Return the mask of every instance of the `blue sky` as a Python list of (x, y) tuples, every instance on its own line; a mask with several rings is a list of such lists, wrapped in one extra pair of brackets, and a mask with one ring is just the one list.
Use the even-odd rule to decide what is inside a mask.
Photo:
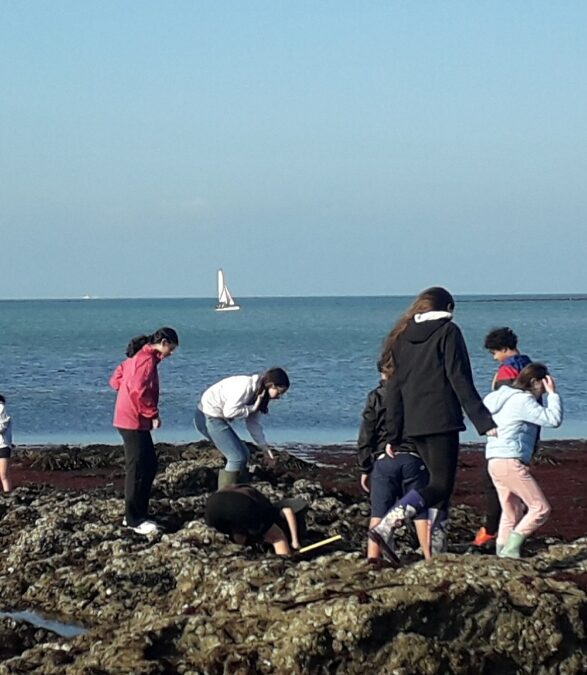
[(586, 2), (521, 2), (269, 1), (126, 1), (0, 0), (0, 236), (4, 272), (0, 297), (71, 297), (210, 296), (215, 293), (216, 267), (224, 266), (234, 295), (410, 294), (432, 284), (444, 284), (456, 293), (585, 292), (584, 257), (587, 246), (587, 93)]

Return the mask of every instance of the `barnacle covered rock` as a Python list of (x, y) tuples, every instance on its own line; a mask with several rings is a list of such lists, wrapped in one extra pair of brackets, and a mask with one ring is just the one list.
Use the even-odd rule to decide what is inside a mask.
[[(537, 540), (532, 556), (516, 560), (448, 553), (424, 563), (414, 551), (415, 539), (411, 526), (398, 531), (398, 551), (409, 563), (399, 569), (367, 564), (364, 553), (369, 512), (368, 503), (322, 480), (324, 472), (286, 455), (281, 469), (256, 456), (254, 466), (255, 486), (272, 501), (296, 494), (311, 504), (307, 519), (309, 541), (317, 541), (339, 532), (343, 543), (289, 559), (277, 558), (266, 545), (241, 548), (204, 524), (205, 504), (222, 461), (217, 452), (203, 443), (186, 446), (165, 446), (151, 504), (155, 518), (165, 527), (161, 533), (144, 538), (122, 526), (123, 500), (120, 490), (112, 486), (86, 491), (56, 490), (48, 486), (20, 487), (0, 501), (0, 609), (30, 609), (87, 627), (87, 634), (68, 639), (11, 619), (0, 619), (0, 675), (29, 673), (69, 675), (99, 673), (393, 673), (409, 675), (442, 673), (581, 673), (587, 671), (587, 594), (587, 538), (571, 542)], [(98, 450), (59, 449), (49, 458), (37, 459), (32, 450), (24, 459), (37, 466), (110, 467)], [(454, 506), (448, 528), (453, 542), (467, 541), (479, 518), (470, 507)], [(120, 448), (104, 452), (113, 467), (122, 467)]]

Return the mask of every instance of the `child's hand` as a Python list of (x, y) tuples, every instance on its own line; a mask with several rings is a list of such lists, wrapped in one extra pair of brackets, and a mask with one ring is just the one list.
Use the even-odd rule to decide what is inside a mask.
[(555, 393), (556, 389), (555, 380), (549, 375), (547, 375), (542, 381), (542, 383), (544, 387), (546, 393), (549, 394)]
[(300, 543), (297, 539), (292, 539), (291, 546), (291, 548), (295, 550), (299, 550), (301, 548)]
[(395, 451), (392, 445), (388, 443), (386, 446), (385, 451), (386, 453), (389, 457), (394, 458), (395, 456)]
[(498, 435), (498, 431), (496, 426), (495, 428), (491, 429), (486, 432), (486, 436), (491, 437), (497, 437)]
[(155, 429), (161, 428), (162, 424), (161, 419), (158, 417), (156, 417), (152, 419), (152, 428)]

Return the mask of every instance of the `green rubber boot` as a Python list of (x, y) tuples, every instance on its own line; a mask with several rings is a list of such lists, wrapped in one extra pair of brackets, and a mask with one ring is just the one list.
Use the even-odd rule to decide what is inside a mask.
[(239, 471), (228, 471), (221, 469), (218, 475), (218, 489), (229, 486), (234, 485), (239, 483)]
[(507, 542), (499, 554), (500, 557), (511, 558), (516, 558), (516, 559), (521, 557), (521, 553), (520, 549), (526, 537), (523, 535), (514, 531), (513, 530), (510, 534)]

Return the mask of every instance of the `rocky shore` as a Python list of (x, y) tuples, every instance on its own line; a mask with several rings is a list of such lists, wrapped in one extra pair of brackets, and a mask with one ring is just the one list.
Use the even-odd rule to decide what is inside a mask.
[[(444, 673), (551, 673), (570, 674), (587, 672), (587, 482), (585, 478), (586, 443), (550, 443), (535, 472), (553, 506), (553, 514), (520, 561), (461, 553), (479, 524), (482, 487), (482, 455), (476, 451), (462, 452), (450, 529), (451, 551), (425, 564), (414, 551), (415, 538), (409, 530), (400, 533), (400, 549), (406, 564), (400, 570), (366, 564), (364, 554), (369, 505), (359, 492), (353, 455), (343, 448), (323, 448), (313, 465), (285, 452), (271, 465), (260, 458), (253, 466), (254, 485), (273, 500), (298, 494), (311, 503), (307, 543), (341, 533), (342, 543), (284, 561), (263, 548), (240, 548), (203, 524), (204, 505), (222, 462), (217, 452), (204, 443), (159, 447), (161, 465), (152, 500), (153, 514), (165, 530), (147, 539), (121, 526), (123, 458), (120, 447), (25, 449), (17, 452), (13, 463), (16, 488), (10, 495), (0, 495), (0, 673), (79, 674), (272, 673), (394, 673), (402, 675)], [(72, 639), (1, 613), (24, 609), (86, 630)]]

